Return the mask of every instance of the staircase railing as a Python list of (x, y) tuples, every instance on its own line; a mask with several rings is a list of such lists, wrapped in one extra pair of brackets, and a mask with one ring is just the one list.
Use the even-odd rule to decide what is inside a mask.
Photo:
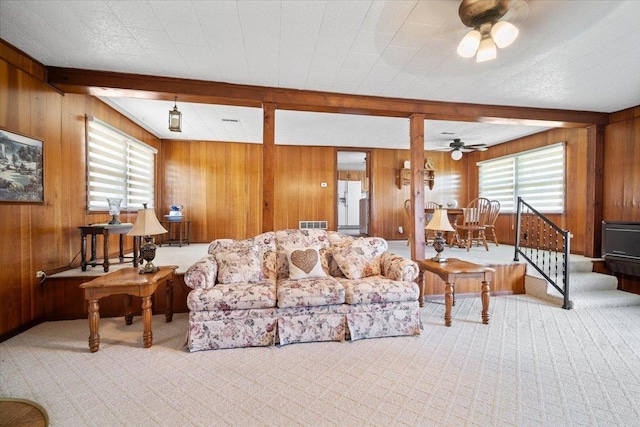
[(563, 295), (563, 309), (570, 309), (569, 298), (569, 267), (570, 245), (570, 231), (563, 230), (518, 196), (517, 208), (515, 253), (513, 261), (518, 261), (520, 254), (550, 283)]

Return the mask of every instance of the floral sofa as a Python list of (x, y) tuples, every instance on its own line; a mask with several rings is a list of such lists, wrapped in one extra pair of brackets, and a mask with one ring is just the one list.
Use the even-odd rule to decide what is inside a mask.
[(320, 341), (338, 341), (368, 338), (420, 334), (419, 287), (414, 281), (419, 271), (416, 262), (388, 252), (387, 242), (380, 237), (356, 238), (336, 232), (321, 230), (291, 229), (265, 233), (245, 240), (218, 239), (209, 244), (208, 254), (191, 266), (185, 274), (185, 284), (191, 288), (187, 301), (190, 312), (187, 344), (190, 351)]

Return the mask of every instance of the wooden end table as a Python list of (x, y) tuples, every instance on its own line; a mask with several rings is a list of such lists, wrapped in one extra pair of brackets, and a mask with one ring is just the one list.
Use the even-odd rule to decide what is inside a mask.
[[(85, 226), (80, 226), (79, 228), (81, 235), (81, 270), (85, 272), (88, 264), (94, 267), (97, 265), (102, 265), (105, 272), (109, 272), (109, 234), (115, 234), (119, 235), (119, 257), (120, 263), (124, 262), (125, 257), (123, 252), (124, 248), (124, 237), (133, 227), (133, 223), (124, 223), (120, 224), (96, 224)], [(103, 263), (97, 263), (96, 252), (96, 236), (103, 235)], [(136, 267), (138, 263), (137, 256), (139, 242), (135, 236), (134, 241), (133, 266)], [(91, 235), (91, 258), (87, 262), (87, 235)]]
[(179, 266), (161, 266), (156, 273), (138, 274), (139, 269), (134, 267), (124, 268), (79, 285), (85, 291), (85, 298), (88, 302), (88, 316), (90, 332), (89, 341), (89, 347), (91, 352), (99, 351), (100, 337), (98, 332), (99, 326), (99, 299), (108, 296), (116, 294), (125, 294), (125, 320), (127, 325), (132, 324), (133, 314), (131, 306), (131, 296), (138, 296), (142, 298), (142, 317), (144, 328), (143, 336), (144, 348), (152, 347), (152, 324), (151, 297), (160, 283), (166, 282), (166, 305), (165, 318), (166, 322), (171, 322), (173, 314), (173, 281), (175, 277), (175, 271)]
[(422, 261), (417, 261), (420, 269), (420, 275), (418, 279), (420, 287), (420, 306), (422, 307), (424, 303), (424, 272), (427, 271), (437, 275), (445, 282), (445, 326), (451, 326), (451, 310), (455, 303), (455, 282), (458, 277), (469, 278), (477, 278), (482, 280), (481, 292), (482, 306), (482, 324), (489, 324), (489, 313), (488, 313), (490, 298), (489, 294), (492, 275), (495, 273), (495, 269), (454, 258), (448, 258), (447, 262), (437, 262), (430, 259)]

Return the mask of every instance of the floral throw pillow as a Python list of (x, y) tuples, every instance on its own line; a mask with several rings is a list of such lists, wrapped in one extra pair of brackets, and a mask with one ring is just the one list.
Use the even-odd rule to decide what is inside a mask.
[(324, 277), (326, 274), (323, 268), (319, 251), (317, 248), (301, 247), (284, 247), (287, 258), (289, 270), (289, 278), (292, 280), (296, 280), (315, 277)]
[(370, 246), (363, 242), (354, 241), (352, 244), (334, 247), (333, 257), (343, 274), (349, 279), (358, 279), (371, 276), (380, 275), (381, 273), (379, 256), (375, 256), (375, 248)]
[(229, 251), (222, 251), (215, 254), (216, 261), (218, 268), (218, 283), (223, 284), (257, 282), (263, 280), (263, 276), (258, 251), (256, 247), (247, 247)]

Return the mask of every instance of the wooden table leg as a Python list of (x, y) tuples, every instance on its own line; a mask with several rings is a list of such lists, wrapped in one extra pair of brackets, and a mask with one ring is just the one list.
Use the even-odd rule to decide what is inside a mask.
[(123, 253), (124, 245), (124, 234), (120, 234), (119, 237), (119, 259), (120, 263), (123, 263), (124, 261), (124, 251)]
[(489, 303), (490, 299), (489, 295), (490, 287), (488, 281), (483, 281), (481, 291), (482, 307), (482, 320), (483, 324), (489, 324)]
[(446, 283), (445, 286), (445, 326), (451, 326), (451, 314), (453, 299), (453, 287), (454, 289), (453, 283)]
[(451, 283), (452, 291), (452, 306), (455, 306), (456, 304), (455, 286), (455, 283)]
[(86, 271), (87, 263), (86, 255), (87, 251), (87, 240), (85, 232), (81, 232), (81, 269), (82, 271)]
[(152, 346), (152, 315), (151, 308), (152, 304), (150, 295), (142, 298), (142, 317), (144, 328), (143, 337), (144, 347), (148, 348)]
[(88, 316), (90, 332), (89, 341), (89, 347), (91, 352), (98, 352), (100, 343), (99, 328), (99, 322), (100, 318), (99, 313), (99, 305), (97, 299), (89, 300), (88, 307)]
[(125, 319), (126, 325), (131, 325), (132, 323), (133, 318), (132, 301), (132, 296), (128, 294), (124, 294), (125, 315)]
[(103, 261), (104, 272), (108, 272), (109, 270), (109, 234), (107, 229), (105, 228), (103, 235), (104, 249), (103, 247), (104, 257), (104, 263)]
[(173, 311), (173, 305), (174, 287), (173, 278), (171, 278), (166, 281), (165, 285), (166, 289), (165, 290), (166, 304), (165, 315), (165, 319), (167, 323), (172, 321)]

